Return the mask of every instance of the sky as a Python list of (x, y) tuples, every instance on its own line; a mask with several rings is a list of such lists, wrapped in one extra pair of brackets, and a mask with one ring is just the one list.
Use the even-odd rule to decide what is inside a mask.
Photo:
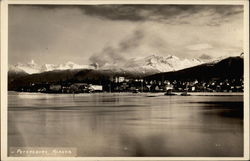
[(239, 5), (73, 5), (10, 5), (9, 10), (9, 51), (8, 55), (10, 64), (25, 63), (33, 60), (39, 64), (59, 64), (71, 61), (80, 64), (88, 64), (97, 62), (104, 63), (105, 61), (116, 62), (127, 60), (131, 58), (151, 56), (152, 54), (161, 56), (174, 55), (182, 59), (187, 58), (198, 58), (203, 60), (207, 60), (222, 56), (233, 56), (240, 55), (243, 50), (243, 6)]

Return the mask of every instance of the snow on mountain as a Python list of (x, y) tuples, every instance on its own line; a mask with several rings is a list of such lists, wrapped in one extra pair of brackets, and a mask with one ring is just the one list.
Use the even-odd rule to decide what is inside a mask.
[(70, 61), (64, 64), (49, 64), (39, 65), (34, 62), (34, 60), (30, 60), (32, 61), (26, 64), (18, 63), (18, 64), (13, 66), (13, 65), (10, 66), (9, 71), (19, 71), (17, 70), (23, 71), (29, 74), (32, 74), (44, 72), (56, 70), (60, 70), (75, 69), (85, 69), (94, 68), (88, 65), (82, 65), (76, 64)]
[(17, 70), (22, 70), (29, 74), (39, 73), (44, 72), (56, 70), (78, 69), (92, 69), (111, 70), (115, 72), (123, 72), (146, 73), (153, 73), (164, 72), (175, 71), (187, 68), (205, 63), (205, 62), (202, 61), (198, 59), (181, 59), (177, 57), (172, 55), (164, 56), (154, 55), (152, 55), (147, 57), (141, 58), (132, 58), (126, 61), (111, 64), (107, 63), (101, 67), (99, 68), (95, 67), (92, 65), (82, 65), (76, 64), (70, 61), (63, 64), (48, 64), (40, 65), (36, 64), (33, 60), (29, 63), (25, 64), (18, 63), (18, 64), (14, 66), (16, 71)]
[(175, 71), (194, 66), (199, 65), (204, 63), (204, 62), (198, 59), (181, 59), (175, 56), (171, 55), (165, 56), (167, 57), (156, 55), (150, 55), (152, 56), (136, 58), (132, 58), (124, 62), (109, 64), (111, 63), (107, 63), (100, 68), (98, 69), (107, 70), (111, 70), (117, 72), (125, 72), (144, 73), (155, 73), (164, 72)]
[(41, 66), (41, 72), (50, 71), (52, 71), (56, 69), (57, 67), (57, 65), (51, 64), (45, 64)]
[(40, 72), (40, 66), (33, 61), (35, 60), (30, 60), (32, 61), (26, 64), (19, 63), (16, 65), (14, 65), (15, 67), (24, 71), (29, 74), (38, 73)]
[(56, 64), (46, 64), (42, 65), (41, 70), (41, 72), (50, 71), (56, 70), (60, 70), (75, 69), (87, 69), (92, 68), (88, 65), (82, 65), (76, 64), (70, 61), (64, 64), (54, 65)]
[(224, 59), (228, 58), (230, 56), (219, 56), (221, 57), (217, 57), (205, 62), (206, 63), (210, 64), (214, 64), (219, 62)]
[(220, 61), (228, 58), (231, 57), (240, 56), (238, 57), (244, 58), (244, 52), (243, 52), (239, 55), (231, 55), (233, 56), (225, 55), (217, 57), (211, 57), (211, 59), (204, 60), (203, 59), (204, 63), (213, 64), (220, 62)]
[(10, 71), (10, 72), (15, 74), (22, 73), (27, 73), (25, 71), (15, 66), (11, 65), (8, 67), (8, 71)]
[(152, 55), (145, 58), (139, 59), (132, 59), (123, 67), (125, 67), (129, 70), (130, 69), (134, 70), (138, 69), (140, 70), (144, 69), (146, 71), (151, 70), (156, 70), (159, 72), (164, 72), (180, 70), (186, 68), (198, 65), (204, 63), (203, 61), (196, 59), (181, 59), (175, 56), (171, 55), (165, 57), (156, 55)]

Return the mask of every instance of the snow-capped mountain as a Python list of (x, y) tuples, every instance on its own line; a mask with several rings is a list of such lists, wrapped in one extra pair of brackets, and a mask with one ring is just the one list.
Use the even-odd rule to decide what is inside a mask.
[(205, 61), (205, 63), (212, 64), (218, 63), (219, 62), (224, 59), (228, 58), (230, 56), (222, 56), (218, 57)]
[(60, 70), (75, 69), (88, 69), (92, 67), (88, 65), (82, 65), (76, 64), (70, 61), (64, 64), (57, 64), (59, 65), (51, 64), (46, 64), (42, 65), (41, 70), (41, 72), (50, 71), (56, 70)]
[(144, 58), (133, 58), (123, 63), (119, 64), (106, 64), (100, 69), (112, 69), (117, 71), (118, 70), (128, 71), (133, 72), (131, 71), (138, 72), (154, 72), (154, 73), (158, 72), (162, 72), (175, 71), (194, 66), (202, 64), (204, 62), (198, 59), (181, 59), (175, 56), (171, 55), (165, 57), (156, 55), (152, 55)]
[(147, 57), (144, 60), (144, 64), (142, 65), (146, 68), (154, 68), (160, 71), (160, 72), (164, 72), (180, 70), (186, 68), (198, 65), (203, 63), (205, 63), (197, 59), (181, 59), (175, 56), (171, 55), (170, 55), (166, 57), (154, 55), (151, 56)]
[[(107, 63), (101, 67), (98, 66), (98, 63), (92, 62), (94, 63), (91, 65), (81, 65), (74, 63), (70, 61), (63, 64), (48, 64), (40, 65), (36, 64), (33, 60), (26, 64), (17, 63), (19, 64), (12, 66), (10, 66), (9, 71), (14, 71), (12, 70), (19, 71), (17, 70), (23, 71), (29, 74), (39, 73), (56, 70), (81, 69), (88, 69), (107, 70), (111, 70), (115, 72), (122, 72), (145, 73), (149, 73), (147, 74), (154, 73), (174, 71), (175, 71), (195, 66), (206, 63), (209, 63), (195, 58), (191, 59), (182, 59), (176, 56), (170, 55), (166, 56), (153, 55), (146, 57), (144, 57), (132, 58), (122, 62), (112, 63), (114, 64), (108, 63)], [(219, 59), (212, 60), (210, 63), (215, 63), (224, 58), (217, 58)]]
[(27, 73), (25, 71), (21, 69), (16, 67), (16, 66), (11, 65), (8, 67), (8, 71), (14, 74), (25, 73)]
[(40, 72), (40, 66), (33, 61), (35, 60), (30, 60), (32, 61), (26, 64), (19, 63), (15, 65), (12, 66), (12, 70), (13, 68), (13, 66), (16, 70), (18, 69), (23, 71), (29, 74), (38, 73)]
[(88, 65), (82, 65), (76, 64), (72, 62), (69, 61), (69, 62), (62, 64), (49, 64), (39, 65), (34, 62), (34, 60), (30, 60), (32, 61), (26, 64), (19, 63), (15, 65), (11, 65), (9, 68), (9, 71), (14, 71), (19, 72), (23, 71), (29, 74), (41, 73), (44, 72), (56, 70), (60, 70), (75, 69), (85, 69), (94, 68)]
[[(171, 55), (165, 57), (156, 55), (152, 55), (144, 58), (133, 58), (128, 60), (124, 62), (120, 62), (115, 64), (108, 64), (108, 63), (98, 69), (104, 70), (125, 71), (140, 73), (154, 73), (163, 72), (174, 71), (194, 66), (204, 63), (204, 62), (198, 59), (181, 59), (175, 56)], [(80, 69), (93, 69), (97, 68), (92, 65), (81, 65), (74, 63), (70, 61), (63, 64), (49, 64), (39, 65), (34, 62), (34, 60), (30, 60), (32, 61), (26, 64), (19, 63), (16, 65), (11, 65), (9, 69), (9, 71), (23, 71), (29, 74), (41, 73), (44, 72), (56, 70)]]

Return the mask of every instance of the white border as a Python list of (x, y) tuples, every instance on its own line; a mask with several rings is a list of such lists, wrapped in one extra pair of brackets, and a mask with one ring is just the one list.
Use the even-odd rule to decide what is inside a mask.
[(4, 157), (8, 155), (6, 155), (7, 145), (7, 67), (8, 65), (7, 56), (8, 50), (7, 52), (8, 40), (8, 28), (7, 23), (8, 25), (7, 12), (7, 5), (6, 1), (2, 1), (1, 4), (1, 159), (4, 160)]
[[(120, 0), (4, 0), (0, 0), (1, 4), (1, 69), (1, 160), (14, 160), (12, 161), (20, 160), (24, 161), (43, 160), (51, 160), (55, 161), (62, 160), (249, 160), (249, 1), (247, 0), (182, 0)], [(83, 4), (87, 5), (98, 4), (219, 4), (236, 5), (234, 4), (244, 5), (244, 70), (244, 133), (244, 157), (76, 157), (69, 157), (65, 158), (59, 157), (52, 157), (48, 158), (42, 157), (7, 157), (7, 92), (7, 85), (8, 47), (8, 4), (38, 4), (79, 5)]]
[(244, 43), (243, 41), (244, 49), (244, 153), (248, 160), (250, 160), (249, 153), (249, 106), (250, 108), (249, 99), (250, 98), (249, 93), (249, 71), (250, 66), (249, 65), (249, 1), (247, 1), (244, 6), (244, 32), (243, 37)]

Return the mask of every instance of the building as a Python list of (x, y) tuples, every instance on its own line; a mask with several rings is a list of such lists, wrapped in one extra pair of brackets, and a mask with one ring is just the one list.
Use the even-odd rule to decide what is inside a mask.
[(55, 84), (56, 85), (51, 85), (49, 86), (49, 90), (52, 92), (60, 92), (62, 87), (61, 85)]
[(98, 92), (103, 91), (103, 86), (101, 85), (94, 85), (90, 84), (88, 88), (89, 90), (93, 92), (94, 91), (100, 91)]
[(69, 93), (82, 93), (89, 92), (88, 85), (89, 84), (83, 83), (75, 83), (69, 86)]

